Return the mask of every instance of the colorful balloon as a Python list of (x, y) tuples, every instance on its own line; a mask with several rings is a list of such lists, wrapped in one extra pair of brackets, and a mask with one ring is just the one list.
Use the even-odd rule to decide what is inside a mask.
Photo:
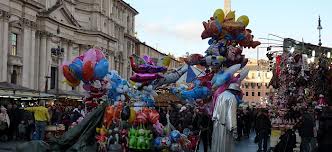
[(163, 78), (164, 77), (158, 74), (150, 74), (144, 73), (146, 74), (135, 73), (131, 78), (130, 76), (130, 80), (131, 80), (135, 82), (142, 82), (151, 81), (159, 78)]
[(105, 55), (104, 54), (100, 49), (95, 49), (96, 55), (96, 61), (98, 62), (103, 59), (105, 59)]
[(88, 61), (84, 63), (82, 72), (83, 80), (87, 81), (91, 81), (93, 79), (94, 75), (94, 68), (95, 64), (91, 61)]
[(68, 85), (69, 84), (72, 86), (78, 85), (80, 81), (77, 79), (76, 78), (74, 73), (72, 69), (67, 65), (63, 65), (62, 69), (63, 71), (64, 76), (66, 79), (68, 83), (69, 81)]
[(244, 15), (243, 15), (239, 17), (236, 22), (237, 22), (241, 23), (245, 25), (245, 27), (249, 24), (249, 20), (248, 16)]
[(157, 123), (159, 120), (160, 115), (159, 114), (156, 110), (152, 110), (149, 114), (149, 121), (153, 124)]
[(224, 22), (229, 21), (235, 21), (235, 11), (232, 11), (228, 12), (224, 20), (226, 21)]
[(96, 63), (97, 59), (96, 54), (96, 52), (94, 48), (89, 49), (87, 52), (84, 53), (83, 63), (85, 63), (89, 61), (90, 61), (94, 63)]
[(103, 120), (103, 125), (108, 129), (109, 127), (112, 123), (114, 114), (115, 110), (114, 112), (114, 107), (112, 106), (107, 106), (105, 112)]
[(235, 72), (236, 72), (241, 68), (241, 64), (236, 64), (232, 66), (227, 69), (223, 72), (224, 71), (220, 71), (220, 72), (215, 74), (212, 80), (213, 88), (216, 88), (224, 84), (231, 79)]
[(128, 121), (130, 124), (134, 124), (133, 123), (136, 118), (136, 110), (135, 112), (134, 108), (130, 108), (130, 115)]
[(172, 132), (171, 130), (170, 137), (171, 141), (176, 142), (180, 139), (181, 135), (181, 133), (177, 130), (173, 130)]
[(82, 76), (82, 72), (83, 64), (82, 60), (78, 59), (76, 59), (72, 62), (74, 63), (69, 64), (70, 70), (71, 68), (74, 73), (76, 78), (76, 79), (81, 80), (83, 80)]
[(217, 9), (214, 13), (213, 15), (214, 19), (218, 20), (221, 24), (224, 20), (225, 15), (223, 10), (221, 9)]
[(103, 59), (99, 61), (95, 66), (94, 71), (94, 75), (95, 79), (96, 79), (100, 80), (104, 78), (108, 72), (109, 67), (109, 63), (107, 59)]

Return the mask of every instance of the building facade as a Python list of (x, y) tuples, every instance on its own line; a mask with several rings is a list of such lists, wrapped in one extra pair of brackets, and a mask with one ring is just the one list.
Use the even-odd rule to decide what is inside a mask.
[[(146, 42), (138, 42), (137, 41), (136, 46), (135, 54), (140, 56), (143, 57), (145, 55), (147, 55), (153, 58), (160, 58), (168, 55), (166, 54), (161, 52), (145, 43)], [(181, 64), (181, 62), (173, 57), (171, 57), (171, 63), (170, 61), (169, 69), (171, 69), (179, 67)]]
[[(47, 89), (55, 89), (58, 84), (60, 90), (70, 90), (74, 89), (62, 82), (64, 78), (58, 68), (63, 62), (73, 60), (73, 58), (82, 54), (88, 49), (92, 47), (97, 47), (102, 48), (110, 63), (110, 68), (118, 71), (124, 78), (128, 78), (132, 75), (127, 57), (135, 51), (135, 45), (138, 41), (135, 37), (135, 17), (138, 13), (134, 8), (122, 0), (0, 0), (0, 82), (8, 82), (20, 85), (28, 88), (43, 91), (47, 85)], [(58, 47), (63, 48), (63, 52), (58, 55), (52, 54), (51, 49)], [(59, 81), (55, 80), (57, 74), (59, 77)], [(80, 90), (80, 87), (75, 88)]]
[(265, 102), (268, 97), (268, 96), (272, 91), (272, 87), (269, 87), (269, 83), (272, 77), (272, 73), (269, 69), (269, 62), (266, 60), (254, 60), (250, 59), (246, 67), (249, 68), (249, 72), (247, 77), (241, 82), (241, 88), (244, 94), (243, 99), (246, 102), (252, 103), (257, 102), (255, 103)]

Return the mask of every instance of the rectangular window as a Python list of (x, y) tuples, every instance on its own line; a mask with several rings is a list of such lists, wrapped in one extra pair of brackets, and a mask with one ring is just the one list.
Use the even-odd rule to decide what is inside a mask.
[(255, 83), (251, 83), (251, 87), (254, 88), (255, 88), (256, 83), (255, 85)]
[(252, 96), (255, 96), (255, 94), (256, 93), (252, 92)]
[(252, 73), (251, 78), (254, 79), (255, 79), (255, 75), (256, 74)]
[(268, 92), (265, 93), (267, 97), (269, 94)]
[(261, 96), (261, 94), (262, 93), (258, 92), (258, 96)]
[(265, 76), (267, 79), (268, 77), (268, 73), (266, 71)]
[(11, 50), (10, 55), (16, 56), (17, 54), (17, 34), (15, 33), (11, 33)]
[(56, 87), (56, 79), (57, 71), (57, 67), (51, 67), (51, 82), (50, 89), (55, 89)]
[(249, 94), (250, 93), (246, 92), (246, 96), (249, 96)]
[(248, 89), (249, 88), (249, 84), (247, 83), (245, 83), (245, 88)]

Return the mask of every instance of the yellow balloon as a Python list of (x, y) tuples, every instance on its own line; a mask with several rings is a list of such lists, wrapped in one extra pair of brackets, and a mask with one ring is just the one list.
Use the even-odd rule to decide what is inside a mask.
[(248, 16), (244, 15), (240, 16), (237, 20), (237, 22), (241, 23), (245, 25), (245, 27), (249, 24), (249, 20)]
[(222, 9), (218, 9), (214, 12), (213, 16), (215, 20), (216, 18), (221, 24), (224, 20), (225, 15), (223, 10)]
[(136, 117), (136, 110), (135, 112), (134, 108), (130, 108), (130, 115), (128, 121), (130, 124), (134, 124), (133, 123)]
[(226, 15), (225, 20), (231, 21), (235, 21), (235, 11), (231, 11)]

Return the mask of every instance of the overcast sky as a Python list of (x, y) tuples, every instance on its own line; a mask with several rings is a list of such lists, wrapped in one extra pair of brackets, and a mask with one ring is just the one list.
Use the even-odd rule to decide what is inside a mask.
[[(149, 45), (165, 53), (169, 52), (177, 57), (185, 55), (186, 52), (193, 53), (203, 53), (208, 46), (207, 40), (201, 40), (200, 35), (203, 30), (202, 21), (207, 21), (212, 15), (215, 9), (219, 8), (223, 8), (223, 4), (224, 0), (124, 0), (136, 9), (139, 13), (136, 17), (136, 30), (138, 38)], [(252, 29), (255, 38), (264, 38), (279, 39), (272, 36), (268, 36), (269, 33), (278, 35), (282, 37), (290, 37), (301, 41), (303, 37), (305, 42), (316, 44), (318, 43), (318, 34), (317, 27), (319, 14), (321, 16), (323, 29), (322, 32), (322, 42), (324, 46), (332, 46), (332, 0), (235, 0), (231, 2), (232, 10), (236, 10), (236, 16), (246, 15), (249, 16), (250, 22), (247, 28)], [(250, 58), (257, 58), (257, 50), (245, 50), (246, 56)], [(265, 57), (266, 49), (259, 49), (259, 57)], [(265, 40), (261, 40), (263, 43), (268, 42)], [(277, 41), (273, 43), (282, 43)]]

